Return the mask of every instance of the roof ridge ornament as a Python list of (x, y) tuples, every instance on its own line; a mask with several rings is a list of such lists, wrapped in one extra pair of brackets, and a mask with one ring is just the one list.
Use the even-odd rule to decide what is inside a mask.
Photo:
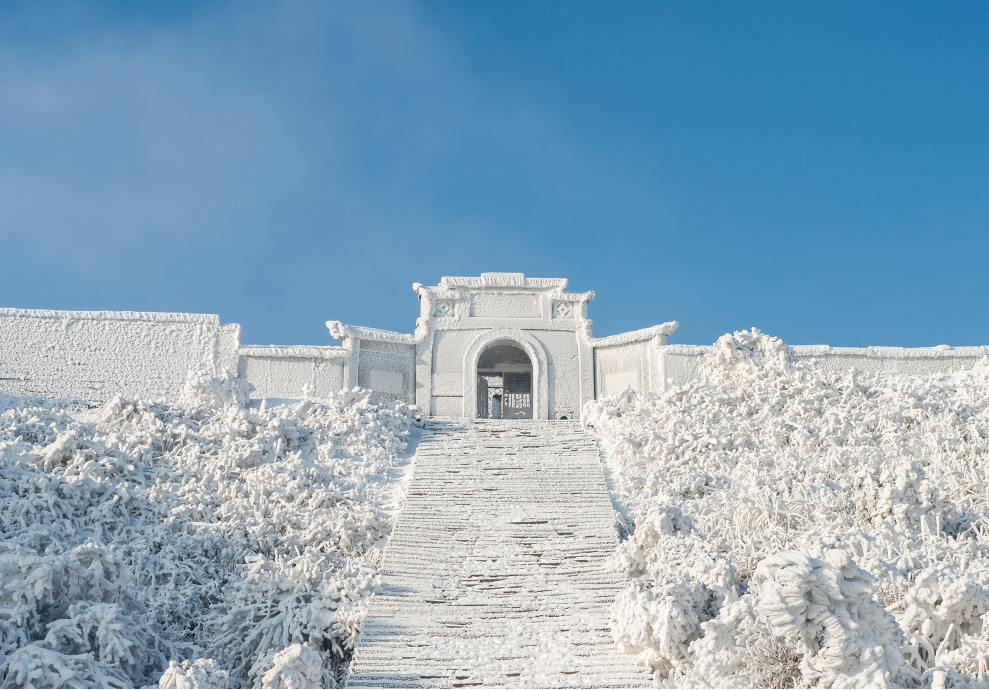
[(564, 278), (527, 278), (523, 273), (490, 272), (482, 273), (479, 277), (449, 276), (442, 277), (438, 287), (448, 288), (516, 288), (546, 290), (565, 290), (568, 284), (568, 280)]

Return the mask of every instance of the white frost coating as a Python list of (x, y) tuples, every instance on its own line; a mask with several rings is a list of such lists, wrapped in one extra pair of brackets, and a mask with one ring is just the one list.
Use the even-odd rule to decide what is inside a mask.
[(594, 338), (592, 342), (594, 346), (601, 347), (615, 345), (620, 345), (643, 341), (651, 341), (658, 337), (664, 338), (671, 335), (675, 332), (679, 325), (677, 321), (672, 321), (650, 327), (630, 332), (599, 338)]
[(565, 290), (569, 280), (560, 278), (528, 278), (522, 273), (489, 272), (482, 273), (480, 277), (443, 277), (440, 282), (440, 287), (453, 288), (533, 288), (537, 289), (554, 288), (561, 291)]
[(354, 338), (362, 340), (374, 340), (387, 342), (410, 344), (416, 342), (412, 335), (372, 328), (345, 325), (338, 321), (327, 321), (326, 325), (332, 337), (340, 339), (349, 338)]
[(584, 418), (604, 439), (613, 496), (627, 515), (632, 534), (617, 550), (612, 562), (633, 579), (613, 609), (613, 634), (619, 645), (637, 647), (665, 685), (744, 687), (907, 685), (985, 686), (989, 659), (989, 361), (970, 370), (927, 377), (826, 372), (797, 357), (794, 349), (755, 330), (726, 335), (707, 352), (694, 382), (657, 394), (628, 391), (584, 406)]
[[(895, 374), (918, 375), (946, 374), (975, 367), (979, 360), (989, 355), (989, 347), (951, 347), (945, 346), (913, 348), (871, 346), (863, 348), (845, 347), (833, 347), (826, 345), (796, 345), (791, 348), (796, 356), (813, 364), (818, 371), (828, 374), (841, 374), (852, 368), (875, 374)], [(651, 390), (660, 391), (672, 386), (683, 385), (699, 377), (699, 368), (710, 350), (711, 346), (681, 345), (667, 345), (660, 343), (656, 350), (657, 368), (663, 371), (662, 377)]]
[(273, 657), (273, 667), (263, 675), (262, 688), (294, 689), (301, 688), (328, 687), (322, 683), (323, 679), (322, 660), (319, 654), (307, 645), (296, 643), (284, 649)]
[[(309, 644), (319, 652), (320, 684), (333, 685), (342, 679), (369, 595), (377, 588), (376, 568), (397, 501), (391, 466), (406, 462), (400, 457), (417, 411), (400, 403), (370, 404), (367, 391), (348, 391), (322, 402), (304, 401), (291, 406), (247, 408), (247, 384), (239, 379), (189, 375), (177, 405), (167, 406), (117, 398), (97, 408), (81, 403), (0, 397), (0, 658), (0, 685), (7, 687), (139, 687), (160, 680), (163, 687), (222, 686), (226, 672), (231, 686), (258, 686), (286, 646)], [(203, 652), (210, 661), (189, 659)], [(286, 666), (280, 683), (293, 672)]]
[(689, 644), (700, 636), (700, 624), (708, 620), (726, 599), (737, 599), (737, 585), (733, 568), (716, 549), (701, 539), (693, 532), (690, 520), (675, 507), (654, 503), (649, 505), (632, 535), (620, 544), (612, 558), (611, 566), (635, 578), (633, 584), (617, 598), (612, 610), (612, 632), (619, 649), (626, 653), (641, 653), (643, 661), (665, 677), (673, 668), (685, 672)]
[(197, 659), (193, 661), (185, 660), (179, 664), (172, 660), (158, 682), (158, 687), (162, 690), (193, 690), (224, 689), (228, 687), (228, 673), (220, 668), (213, 659)]
[(4, 308), (0, 308), (0, 317), (12, 317), (66, 320), (70, 322), (74, 320), (144, 321), (156, 323), (170, 323), (174, 322), (197, 323), (219, 326), (220, 320), (218, 315), (162, 312), (99, 311), (74, 311)]
[(646, 584), (636, 581), (617, 598), (612, 611), (612, 633), (619, 650), (624, 653), (642, 653), (644, 662), (664, 677), (674, 668), (686, 671), (685, 661), (688, 655), (689, 643), (699, 637), (700, 623), (710, 617), (703, 614), (710, 597), (698, 583), (684, 575), (666, 581)]
[(91, 688), (123, 688), (134, 687), (129, 678), (118, 669), (98, 662), (92, 654), (67, 655), (56, 652), (37, 643), (33, 643), (15, 650), (0, 665), (0, 680), (5, 688), (62, 688), (66, 687)]
[(174, 401), (189, 370), (204, 370), (219, 376), (225, 368), (236, 369), (240, 328), (234, 324), (222, 325), (216, 315), (122, 312), (83, 312), (36, 310), (0, 309), (0, 391), (14, 395), (37, 395), (45, 397), (70, 397), (104, 402), (117, 395)]
[[(413, 335), (353, 326), (334, 321), (326, 322), (331, 336), (342, 339), (347, 355), (344, 377), (347, 386), (370, 387), (377, 395), (415, 402), (432, 416), (477, 417), (477, 352), (472, 351), (472, 344), (511, 344), (546, 361), (533, 364), (532, 401), (536, 419), (573, 419), (583, 403), (604, 392), (604, 375), (616, 386), (623, 382), (643, 391), (663, 384), (661, 375), (652, 362), (651, 342), (662, 344), (678, 325), (674, 321), (624, 334), (594, 339), (586, 307), (595, 294), (566, 292), (567, 279), (529, 278), (520, 273), (485, 273), (478, 277), (443, 277), (437, 286), (412, 285), (422, 305)], [(371, 369), (402, 376), (402, 391), (396, 391), (398, 379), (378, 377), (388, 387), (376, 387), (369, 382)], [(409, 348), (385, 350), (385, 344)]]
[(334, 346), (321, 347), (307, 346), (269, 346), (247, 345), (239, 348), (237, 353), (241, 356), (254, 357), (263, 357), (275, 359), (294, 358), (342, 359), (347, 356), (348, 352), (345, 348)]
[(885, 687), (894, 683), (904, 662), (902, 651), (903, 635), (896, 622), (873, 597), (877, 589), (874, 578), (856, 565), (843, 549), (816, 549), (808, 553), (790, 551), (771, 555), (759, 564), (754, 577), (764, 583), (757, 601), (757, 610), (777, 638), (785, 638), (792, 635), (799, 639), (801, 682), (809, 686), (830, 687)]
[(312, 347), (300, 346), (288, 347), (252, 345), (238, 348), (239, 358), (238, 376), (250, 382), (253, 387), (253, 397), (257, 399), (270, 398), (328, 398), (347, 386), (344, 376), (344, 364), (350, 353), (348, 349), (340, 347)]
[[(472, 343), (496, 341), (498, 333), (523, 334), (503, 339), (545, 359), (534, 373), (532, 393), (536, 418), (573, 418), (584, 401), (593, 398), (593, 365), (590, 324), (585, 312), (593, 293), (566, 293), (566, 279), (527, 278), (522, 274), (486, 273), (479, 277), (443, 277), (438, 286), (413, 285), (422, 305), (415, 333), (410, 335), (327, 322), (331, 335), (343, 339), (344, 347), (351, 351), (346, 367), (347, 385), (369, 385), (371, 370), (403, 375), (403, 391), (399, 397), (393, 390), (379, 392), (415, 402), (433, 416), (476, 417), (477, 357), (466, 357)], [(411, 346), (406, 350), (383, 350), (382, 344)]]
[[(573, 419), (585, 402), (615, 394), (629, 386), (640, 392), (662, 390), (694, 380), (709, 347), (665, 344), (679, 325), (674, 321), (626, 333), (595, 339), (586, 310), (594, 292), (568, 293), (566, 278), (528, 278), (522, 273), (485, 273), (478, 277), (443, 277), (437, 286), (412, 285), (420, 300), (420, 314), (413, 334), (325, 322), (331, 335), (344, 341), (343, 347), (239, 345), (241, 330), (238, 324), (220, 324), (217, 315), (0, 309), (0, 390), (16, 395), (64, 396), (103, 401), (117, 394), (173, 402), (186, 370), (233, 371), (256, 387), (256, 398), (323, 398), (355, 386), (371, 389), (373, 401), (394, 400), (417, 404), (432, 416), (476, 417), (477, 372), (462, 363), (469, 344), (497, 332), (522, 332), (546, 354), (547, 365), (534, 374), (535, 416), (546, 419)], [(841, 348), (818, 345), (792, 348), (800, 358), (814, 361), (821, 372), (840, 374), (851, 368), (877, 373), (930, 374), (970, 369), (989, 352), (987, 347), (906, 349), (893, 347)], [(377, 371), (384, 386), (371, 385), (371, 371)]]

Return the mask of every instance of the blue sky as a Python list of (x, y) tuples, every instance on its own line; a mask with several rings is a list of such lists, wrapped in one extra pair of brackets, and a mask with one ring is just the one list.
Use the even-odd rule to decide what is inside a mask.
[(410, 284), (494, 270), (570, 279), (570, 289), (596, 291), (590, 310), (597, 336), (675, 320), (682, 326), (670, 342), (711, 343), (723, 332), (755, 326), (795, 344), (924, 346), (989, 344), (989, 3), (353, 2), (240, 2), (0, 3), (0, 307), (205, 312), (242, 324), (246, 343), (326, 344), (325, 319), (411, 332), (419, 307)]

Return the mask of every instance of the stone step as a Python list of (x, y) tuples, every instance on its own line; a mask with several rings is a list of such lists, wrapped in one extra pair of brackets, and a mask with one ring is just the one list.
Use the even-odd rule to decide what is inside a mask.
[(606, 487), (597, 441), (575, 422), (430, 420), (415, 454), (413, 475), (382, 562), (383, 591), (370, 600), (350, 668), (347, 687), (652, 687), (652, 674), (616, 649), (610, 634), (610, 606), (626, 579), (605, 566), (617, 543), (616, 519)]

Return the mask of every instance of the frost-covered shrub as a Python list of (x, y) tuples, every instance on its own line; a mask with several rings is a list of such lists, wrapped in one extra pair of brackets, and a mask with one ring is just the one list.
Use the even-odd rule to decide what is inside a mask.
[[(700, 626), (703, 635), (690, 644), (687, 657), (680, 667), (678, 680), (687, 686), (737, 687), (741, 688), (760, 687), (794, 687), (799, 675), (798, 664), (802, 656), (796, 651), (797, 643), (792, 635), (784, 638), (775, 637), (765, 621), (759, 618), (756, 607), (759, 584), (754, 582), (751, 592), (739, 599), (733, 598), (723, 603), (716, 616)], [(655, 671), (660, 679), (665, 675), (660, 668)]]
[[(20, 659), (5, 669), (8, 676), (17, 667), (17, 675), (23, 675), (25, 666), (43, 658), (61, 658), (63, 668), (78, 668), (88, 676), (105, 665), (123, 671), (127, 678), (145, 679), (164, 658), (149, 637), (142, 614), (146, 612), (142, 602), (132, 596), (125, 562), (108, 548), (87, 544), (72, 549), (64, 555), (39, 555), (23, 548), (0, 555), (0, 649), (12, 659)], [(16, 654), (17, 650), (29, 647), (34, 651)], [(104, 669), (108, 677), (115, 677), (115, 673)], [(93, 663), (82, 661), (90, 657)]]
[(907, 458), (896, 458), (896, 460), (884, 462), (879, 469), (878, 478), (872, 467), (864, 467), (856, 474), (855, 499), (858, 520), (878, 528), (883, 521), (891, 521), (895, 530), (901, 532), (920, 529), (922, 521), (928, 531), (936, 533), (941, 531), (941, 527), (948, 524), (952, 516), (953, 506), (946, 499), (942, 490), (934, 483), (927, 479), (924, 469), (914, 460)]
[(692, 529), (690, 521), (674, 506), (655, 504), (650, 506), (630, 537), (621, 543), (611, 559), (611, 566), (634, 577), (647, 577), (657, 580), (672, 578), (684, 573), (700, 584), (710, 596), (717, 599), (719, 603), (731, 592), (736, 590), (735, 570), (716, 548), (703, 539)]
[(665, 676), (674, 668), (682, 668), (690, 642), (699, 637), (701, 623), (710, 619), (727, 596), (737, 596), (734, 569), (716, 549), (694, 534), (689, 520), (675, 507), (653, 502), (639, 521), (633, 534), (621, 543), (611, 560), (611, 566), (633, 577), (633, 584), (618, 597), (612, 609), (612, 631), (619, 648), (626, 653), (641, 653), (645, 662)]
[[(898, 617), (903, 630), (917, 641), (918, 651), (931, 666), (941, 666), (946, 655), (955, 653), (959, 645), (969, 644), (981, 649), (986, 647), (989, 631), (985, 624), (989, 603), (989, 569), (971, 569), (967, 572), (959, 572), (959, 568), (951, 562), (943, 562), (913, 573), (914, 583), (894, 606), (900, 612)], [(960, 661), (968, 655), (953, 654)], [(964, 665), (971, 665), (967, 660)]]
[(50, 649), (42, 644), (32, 643), (10, 652), (0, 667), (0, 683), (5, 688), (124, 688), (133, 687), (133, 681), (119, 669), (96, 660), (93, 653), (66, 655)]
[(328, 555), (311, 551), (293, 559), (271, 561), (260, 556), (254, 558), (248, 571), (214, 609), (204, 622), (212, 630), (210, 654), (227, 661), (228, 668), (237, 675), (252, 678), (256, 686), (284, 648), (303, 643), (322, 660), (322, 667), (331, 672), (345, 665), (353, 649), (366, 608), (366, 600), (379, 587), (379, 578), (371, 567), (362, 560), (343, 561)]
[(220, 669), (213, 659), (197, 659), (193, 661), (185, 660), (180, 664), (173, 661), (169, 661), (169, 666), (162, 675), (158, 683), (158, 687), (163, 690), (223, 689), (228, 687), (228, 673), (224, 670)]
[(612, 632), (619, 649), (625, 653), (641, 653), (645, 662), (665, 676), (674, 668), (685, 670), (684, 662), (687, 657), (689, 643), (700, 636), (700, 623), (711, 616), (705, 616), (705, 610), (710, 602), (710, 596), (700, 584), (686, 575), (657, 581), (640, 579), (618, 596), (612, 610)]
[(193, 408), (204, 405), (211, 407), (234, 405), (239, 406), (244, 406), (248, 404), (252, 387), (246, 380), (237, 378), (227, 370), (222, 377), (217, 378), (203, 372), (190, 372), (184, 383), (179, 402), (184, 406)]
[[(989, 361), (972, 370), (942, 377), (876, 376), (851, 370), (837, 375), (821, 373), (811, 361), (800, 361), (786, 344), (755, 329), (722, 336), (704, 361), (699, 379), (661, 394), (624, 393), (585, 405), (582, 419), (603, 438), (617, 499), (627, 508), (635, 532), (617, 548), (611, 563), (631, 577), (628, 590), (617, 598), (613, 611), (613, 635), (627, 650), (639, 652), (666, 684), (775, 687), (831, 684), (898, 683), (910, 685), (937, 682), (976, 684), (985, 669), (989, 630), (983, 631), (989, 584)], [(676, 651), (672, 653), (670, 630), (659, 624), (653, 613), (678, 601), (685, 624), (675, 631)], [(774, 600), (817, 612), (802, 623), (787, 624), (782, 608), (771, 621)], [(686, 591), (709, 594), (689, 607), (696, 619), (688, 613)], [(826, 592), (856, 591), (836, 599)]]
[(326, 684), (324, 676), (320, 655), (306, 645), (295, 643), (273, 656), (272, 668), (264, 674), (262, 688), (282, 688), (287, 689), (321, 687), (334, 687)]
[[(267, 409), (249, 408), (245, 381), (191, 374), (178, 406), (117, 399), (98, 407), (70, 401), (0, 398), (0, 647), (3, 684), (67, 687), (166, 685), (177, 687), (259, 684), (278, 653), (296, 642), (312, 645), (326, 679), (341, 680), (363, 613), (363, 602), (377, 586), (373, 571), (381, 556), (376, 544), (391, 532), (389, 514), (382, 511), (389, 468), (396, 462), (411, 426), (421, 419), (416, 409), (402, 403), (370, 403), (368, 391), (345, 391), (329, 399)], [(209, 648), (213, 660), (195, 658)]]
[(796, 637), (802, 657), (799, 665), (802, 675), (802, 683), (818, 687), (851, 687), (888, 686), (894, 681), (904, 663), (902, 652), (903, 636), (895, 621), (874, 598), (876, 590), (875, 579), (857, 566), (844, 550), (815, 548), (809, 552), (789, 551), (772, 555), (760, 563), (754, 578), (763, 582), (755, 608), (777, 638)]

